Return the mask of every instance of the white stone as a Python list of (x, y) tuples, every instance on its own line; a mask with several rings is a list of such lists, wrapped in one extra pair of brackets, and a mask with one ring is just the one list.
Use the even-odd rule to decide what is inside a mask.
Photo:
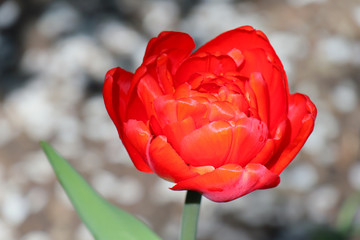
[(121, 55), (125, 54), (128, 55), (132, 55), (137, 49), (140, 45), (144, 44), (145, 40), (138, 32), (131, 28), (125, 25), (118, 21), (113, 20), (105, 22), (98, 27), (97, 33), (98, 37), (105, 47), (111, 51), (117, 54)]
[(326, 0), (288, 0), (289, 3), (294, 6), (301, 7), (311, 4), (320, 4), (325, 3), (328, 1)]
[(360, 28), (360, 5), (353, 7), (352, 10), (352, 14), (355, 21)]
[[(29, 137), (36, 141), (50, 138), (54, 125), (54, 119), (56, 119), (57, 115), (56, 109), (50, 101), (48, 97), (48, 92), (42, 91), (41, 86), (39, 86), (35, 83), (31, 82), (31, 83), (23, 88), (13, 92), (10, 94), (5, 102), (4, 108), (7, 115), (14, 125), (20, 127), (27, 133)], [(26, 121), (22, 120), (26, 119)]]
[(307, 39), (302, 35), (294, 33), (288, 32), (272, 32), (272, 33), (268, 35), (269, 40), (273, 46), (277, 54), (282, 61), (282, 62), (286, 62), (289, 58), (289, 60), (294, 59), (302, 59), (306, 57), (308, 53), (309, 44)]
[(113, 176), (110, 172), (104, 171), (98, 171), (93, 177), (91, 181), (94, 188), (103, 196), (107, 198), (112, 198), (122, 205), (132, 205), (138, 203), (142, 199), (144, 190), (143, 187), (138, 180), (132, 177), (128, 176), (123, 176), (119, 178)]
[(118, 135), (116, 130), (114, 129), (114, 125), (111, 120), (106, 111), (103, 99), (100, 95), (92, 98), (87, 101), (83, 107), (82, 111), (84, 116), (84, 119), (82, 127), (82, 132), (85, 137), (91, 140), (96, 141), (105, 141), (111, 139), (116, 139)]
[(113, 196), (116, 201), (120, 204), (123, 205), (133, 205), (138, 203), (142, 200), (144, 193), (144, 188), (142, 184), (139, 180), (134, 177), (127, 176), (123, 176), (118, 179), (116, 186), (113, 189)]
[(0, 4), (0, 28), (3, 28), (11, 26), (17, 20), (19, 16), (21, 11), (19, 6), (17, 2), (12, 0), (7, 0), (9, 1), (5, 1)]
[(60, 183), (56, 182), (54, 187), (55, 191), (55, 195), (58, 200), (60, 200), (60, 202), (64, 204), (64, 206), (70, 209), (74, 210), (74, 208), (70, 200), (62, 186), (61, 187)]
[(28, 153), (23, 159), (21, 162), (22, 166), (21, 167), (21, 172), (25, 174), (28, 178), (30, 180), (38, 184), (47, 184), (53, 179), (54, 175), (53, 171), (46, 157), (44, 152), (42, 150), (38, 150), (38, 151)]
[(223, 32), (236, 28), (243, 25), (250, 25), (257, 29), (261, 29), (266, 32), (263, 23), (263, 17), (253, 9), (254, 5), (251, 3), (243, 3), (236, 5), (221, 1), (201, 3), (197, 5), (192, 9), (187, 18), (184, 19), (181, 24), (181, 30), (188, 33), (196, 39), (201, 40), (200, 45), (210, 40)]
[(73, 30), (79, 25), (80, 17), (78, 12), (70, 5), (63, 2), (57, 2), (57, 3), (50, 5), (50, 7), (46, 9), (45, 13), (41, 16), (37, 23), (37, 27), (42, 34), (50, 38), (54, 38), (59, 36), (60, 34), (68, 32)]
[(15, 232), (12, 227), (13, 226), (9, 226), (11, 225), (6, 224), (2, 218), (0, 218), (0, 239), (3, 240), (16, 240), (14, 236), (15, 236)]
[(43, 209), (45, 207), (49, 200), (49, 193), (43, 188), (38, 187), (34, 187), (30, 189), (26, 196), (27, 199), (29, 203), (29, 209), (31, 213), (37, 213)]
[(157, 181), (153, 184), (151, 192), (152, 192), (151, 197), (150, 195), (151, 199), (154, 203), (160, 204), (164, 204), (173, 202), (176, 203), (183, 203), (185, 199), (185, 197), (186, 191), (174, 191), (168, 188), (172, 188), (175, 184), (171, 182), (161, 179), (157, 179)]
[(332, 213), (331, 210), (335, 207), (338, 202), (340, 196), (338, 190), (333, 186), (329, 185), (325, 185), (315, 190), (307, 197), (307, 212), (311, 219), (316, 222), (319, 223), (326, 223), (329, 221), (329, 217)]
[(336, 36), (327, 36), (317, 42), (317, 49), (318, 53), (323, 60), (328, 61), (331, 63), (338, 64), (345, 64), (351, 62), (352, 58), (352, 54), (353, 52), (352, 47), (353, 45), (349, 40), (342, 36), (338, 36), (334, 35)]
[[(121, 164), (130, 167), (134, 167), (134, 166), (127, 152), (120, 139), (118, 135), (117, 136), (113, 138), (113, 139), (106, 142), (105, 151), (105, 160), (109, 161), (110, 163)], [(117, 132), (116, 128), (114, 127), (113, 126), (113, 131)]]
[(349, 169), (348, 176), (348, 180), (352, 187), (357, 190), (360, 191), (360, 163), (356, 163)]
[(75, 233), (75, 239), (80, 240), (93, 240), (94, 238), (84, 224), (81, 223), (77, 229)]
[(14, 189), (5, 192), (5, 194), (1, 208), (2, 215), (5, 221), (10, 225), (16, 226), (17, 225), (21, 224), (27, 217), (29, 213), (29, 203), (24, 197), (22, 193)]
[(295, 165), (290, 168), (285, 169), (282, 174), (281, 177), (282, 180), (280, 186), (285, 189), (303, 192), (309, 191), (317, 182), (318, 180), (318, 175), (315, 169), (311, 164), (307, 163), (297, 163), (295, 167)]
[(153, 36), (158, 35), (161, 31), (168, 30), (173, 30), (174, 26), (177, 21), (179, 17), (179, 10), (176, 3), (172, 1), (150, 1), (145, 3), (143, 10), (143, 18), (142, 16), (143, 21), (142, 23), (146, 31)]
[(104, 170), (100, 170), (96, 172), (95, 172), (91, 179), (91, 184), (93, 188), (103, 196), (107, 198), (111, 197), (117, 184), (117, 179), (109, 172)]
[(8, 143), (12, 140), (18, 135), (19, 131), (19, 130), (14, 128), (7, 118), (3, 117), (1, 111), (1, 105), (0, 108), (0, 147), (3, 146)]
[(357, 92), (356, 87), (350, 80), (343, 80), (336, 86), (331, 95), (331, 99), (333, 104), (336, 108), (339, 111), (343, 113), (349, 113), (355, 110), (357, 106), (358, 100)]
[(20, 240), (51, 240), (51, 238), (48, 233), (47, 233), (43, 231), (33, 231), (31, 232), (30, 232), (24, 235)]
[(304, 150), (311, 154), (321, 154), (327, 150), (328, 146), (328, 142), (333, 139), (334, 139), (339, 135), (340, 129), (338, 120), (332, 113), (327, 110), (325, 105), (317, 104), (318, 113), (314, 129), (312, 133), (304, 146)]
[[(89, 36), (78, 34), (80, 35), (74, 35), (63, 40), (58, 42), (56, 46), (53, 54), (54, 60), (50, 63), (51, 65), (47, 68), (52, 68), (54, 74), (59, 73), (66, 74), (70, 74), (74, 77), (78, 74), (82, 74), (87, 73), (92, 76), (96, 79), (103, 81), (106, 72), (110, 68), (115, 66), (115, 61), (108, 51), (102, 48)], [(76, 82), (73, 77), (69, 79), (72, 83)]]

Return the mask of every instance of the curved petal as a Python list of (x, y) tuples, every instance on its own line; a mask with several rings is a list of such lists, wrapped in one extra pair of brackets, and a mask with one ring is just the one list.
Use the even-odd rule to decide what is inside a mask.
[(290, 135), (289, 144), (281, 151), (270, 160), (266, 165), (270, 170), (279, 175), (283, 170), (293, 159), (300, 150), (305, 143), (308, 138), (314, 127), (314, 122), (316, 117), (317, 111), (315, 106), (307, 96), (302, 94), (297, 93), (290, 96), (289, 103), (289, 119), (291, 126), (291, 131)]
[(180, 154), (186, 163), (192, 166), (203, 166), (210, 165), (216, 167), (222, 166), (228, 155), (231, 146), (232, 138), (232, 128), (230, 124), (224, 121), (217, 121), (206, 125), (192, 132), (188, 135), (184, 137), (181, 143), (181, 147)]
[(119, 129), (122, 124), (124, 120), (126, 107), (128, 99), (128, 93), (133, 75), (133, 74), (122, 69), (117, 67), (110, 70), (106, 73), (105, 80), (103, 87), (103, 95), (105, 106), (111, 119), (117, 127)]
[(216, 53), (225, 54), (232, 53), (233, 49), (237, 49), (241, 52), (250, 49), (261, 48), (268, 52), (274, 56), (274, 61), (279, 64), (281, 63), (276, 54), (268, 39), (264, 33), (249, 26), (243, 26), (223, 33), (218, 36), (201, 47), (192, 55), (195, 56), (204, 53), (210, 53), (214, 54)]
[(209, 73), (217, 76), (226, 74), (227, 72), (231, 72), (236, 71), (236, 64), (234, 60), (230, 57), (225, 55), (221, 56), (208, 55), (204, 56), (193, 57), (189, 58), (182, 63), (176, 73), (174, 80), (176, 87), (183, 83), (192, 80), (191, 77), (198, 73), (203, 74)]
[(134, 120), (130, 120), (124, 124), (124, 135), (122, 139), (125, 146), (136, 168), (142, 171), (147, 172), (152, 172), (147, 163), (146, 162), (146, 149), (148, 144), (152, 138), (152, 136), (149, 129), (143, 122)]
[(172, 64), (172, 69), (171, 73), (174, 74), (174, 72), (185, 58), (187, 58), (195, 47), (195, 44), (192, 38), (187, 33), (168, 31), (164, 31), (159, 34), (158, 37), (152, 38), (148, 43), (144, 57), (144, 62), (146, 62), (150, 57), (154, 56), (158, 56), (164, 53), (167, 54)]
[(255, 72), (253, 72), (250, 76), (249, 83), (256, 97), (257, 103), (257, 108), (260, 119), (267, 125), (268, 124), (269, 114), (269, 94), (266, 82), (264, 80), (261, 73)]
[(154, 110), (153, 107), (153, 101), (157, 98), (163, 94), (162, 91), (159, 86), (155, 79), (153, 79), (149, 74), (145, 74), (139, 82), (137, 86), (137, 95), (141, 100), (141, 101), (145, 107), (148, 118), (152, 114)]
[(190, 170), (189, 166), (185, 164), (181, 158), (171, 146), (167, 141), (166, 136), (157, 136), (149, 145), (147, 152), (147, 157), (151, 168), (156, 174), (165, 179), (174, 182), (182, 181), (183, 180), (197, 176), (199, 174)]
[(180, 152), (181, 143), (184, 137), (194, 131), (196, 128), (194, 120), (190, 117), (186, 118), (186, 119), (166, 125), (163, 130), (165, 136), (167, 137), (168, 141), (177, 152)]
[[(254, 50), (244, 52), (245, 62), (244, 66), (240, 72), (250, 77), (255, 73), (260, 73), (263, 79), (266, 86), (269, 98), (269, 102), (268, 104), (269, 110), (268, 123), (269, 129), (273, 137), (276, 128), (280, 122), (287, 118), (287, 110), (289, 93), (287, 81), (286, 77), (286, 73), (282, 67), (277, 65), (272, 62), (271, 57), (262, 49), (252, 49)], [(250, 83), (251, 82), (256, 79), (250, 79)], [(252, 90), (256, 91), (256, 87)], [(256, 80), (259, 82), (259, 79)]]
[(244, 168), (235, 164), (228, 164), (214, 170), (214, 171), (192, 178), (179, 182), (175, 186), (170, 189), (175, 190), (191, 190), (200, 192), (209, 199), (216, 202), (225, 202), (233, 200), (258, 189), (263, 189), (275, 187), (279, 184), (280, 180), (279, 176), (273, 173), (261, 164), (250, 163)]
[(262, 122), (257, 119), (253, 118), (240, 118), (236, 123), (233, 129), (233, 140), (230, 153), (226, 162), (227, 163), (234, 163), (244, 166), (260, 152), (264, 146), (267, 140), (268, 132), (267, 126)]

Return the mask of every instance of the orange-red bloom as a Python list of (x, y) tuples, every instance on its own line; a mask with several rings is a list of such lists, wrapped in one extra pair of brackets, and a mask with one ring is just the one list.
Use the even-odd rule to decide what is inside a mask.
[(280, 181), (279, 175), (292, 160), (306, 141), (313, 128), (317, 109), (307, 96), (299, 93), (290, 94), (285, 72), (279, 59), (264, 33), (249, 26), (245, 26), (221, 34), (192, 53), (195, 46), (193, 39), (187, 34), (179, 32), (164, 32), (149, 41), (142, 64), (134, 74), (119, 68), (112, 69), (106, 74), (103, 92), (106, 108), (118, 131), (121, 139), (137, 169), (144, 172), (153, 172), (163, 178), (176, 183), (172, 190), (194, 190), (200, 192), (209, 199), (219, 202), (231, 201), (255, 190), (276, 187)]

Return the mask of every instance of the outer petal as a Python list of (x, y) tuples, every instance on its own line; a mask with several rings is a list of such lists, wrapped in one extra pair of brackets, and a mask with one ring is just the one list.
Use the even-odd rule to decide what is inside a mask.
[(297, 93), (290, 96), (289, 103), (289, 119), (291, 126), (291, 130), (289, 144), (283, 150), (281, 149), (266, 165), (270, 170), (279, 175), (283, 170), (293, 159), (300, 150), (305, 143), (308, 137), (312, 131), (314, 127), (314, 122), (316, 117), (317, 111), (315, 106), (306, 95)]
[(249, 26), (244, 26), (226, 32), (221, 34), (198, 49), (193, 55), (197, 55), (203, 53), (203, 52), (216, 54), (215, 53), (227, 54), (233, 52), (235, 48), (242, 52), (250, 49), (261, 48), (273, 55), (277, 63), (281, 64), (274, 50), (269, 41), (263, 32), (256, 30)]
[(256, 96), (258, 113), (261, 120), (266, 124), (268, 124), (269, 114), (269, 94), (268, 90), (267, 85), (262, 76), (261, 73), (257, 73), (255, 72), (250, 75), (249, 83), (253, 91)]
[(190, 58), (183, 62), (183, 63), (179, 68), (175, 75), (174, 82), (175, 86), (178, 86), (183, 83), (192, 80), (191, 77), (197, 73), (204, 74), (208, 73), (216, 75), (222, 75), (236, 70), (236, 63), (232, 58), (225, 55), (217, 57), (213, 55), (208, 55), (204, 56), (199, 56)]
[(217, 121), (206, 125), (194, 131), (188, 135), (184, 137), (181, 143), (181, 147), (180, 154), (186, 163), (192, 166), (203, 166), (210, 165), (216, 167), (223, 165), (229, 153), (232, 141), (233, 136), (232, 132), (232, 128), (230, 124), (224, 121)]
[(148, 144), (152, 138), (151, 134), (147, 126), (143, 122), (134, 120), (129, 120), (124, 126), (124, 135), (122, 139), (125, 146), (136, 168), (144, 172), (152, 172), (147, 163), (146, 162), (146, 149)]
[[(286, 119), (287, 115), (288, 98), (289, 94), (288, 86), (286, 76), (284, 69), (280, 66), (275, 64), (270, 56), (262, 49), (256, 49), (244, 52), (245, 59), (245, 63), (243, 67), (240, 72), (250, 77), (254, 73), (261, 73), (266, 86), (269, 98), (269, 104), (268, 102), (269, 110), (268, 122), (269, 130), (273, 136), (275, 130), (279, 123)], [(253, 82), (254, 92), (257, 87), (255, 87)], [(258, 85), (260, 79), (257, 79)], [(249, 81), (256, 80), (253, 79)]]
[(253, 118), (242, 118), (238, 120), (233, 128), (233, 140), (231, 150), (226, 163), (235, 163), (244, 166), (260, 152), (264, 146), (267, 140), (268, 132), (267, 126), (262, 122), (257, 119)]
[(167, 54), (172, 64), (172, 75), (181, 62), (190, 55), (192, 51), (195, 47), (195, 44), (193, 40), (188, 34), (180, 32), (165, 31), (160, 33), (158, 37), (153, 38), (149, 41), (144, 57), (144, 62), (146, 62), (150, 57), (154, 56), (158, 56), (164, 53)]
[(275, 187), (279, 184), (280, 180), (279, 176), (270, 171), (262, 165), (252, 163), (243, 168), (241, 166), (234, 164), (228, 164), (214, 170), (214, 171), (186, 180), (177, 183), (171, 190), (193, 190), (201, 193), (210, 200), (217, 202), (225, 202), (233, 200), (258, 189), (263, 189)]
[(162, 136), (158, 136), (150, 143), (148, 147), (147, 154), (148, 161), (152, 170), (158, 175), (163, 178), (173, 182), (177, 182), (180, 181), (197, 176), (199, 174), (190, 170), (189, 166), (185, 164), (181, 158), (171, 146), (167, 141), (166, 137)]
[(133, 74), (122, 69), (118, 67), (110, 70), (106, 73), (105, 80), (103, 88), (103, 96), (105, 105), (109, 115), (118, 129), (122, 124), (124, 120), (125, 114), (126, 105), (128, 100), (128, 91), (132, 80)]

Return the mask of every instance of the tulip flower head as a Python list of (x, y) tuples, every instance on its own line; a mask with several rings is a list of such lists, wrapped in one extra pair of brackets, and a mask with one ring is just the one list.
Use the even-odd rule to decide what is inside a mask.
[(152, 172), (165, 179), (175, 183), (171, 190), (191, 190), (199, 192), (209, 199), (218, 202), (224, 202), (236, 199), (255, 190), (276, 187), (280, 181), (279, 175), (294, 158), (304, 144), (313, 129), (317, 111), (315, 106), (306, 95), (298, 93), (290, 94), (286, 75), (282, 64), (264, 33), (249, 26), (244, 26), (223, 33), (193, 52), (195, 45), (193, 40), (188, 34), (179, 32), (163, 32), (149, 41), (141, 66), (133, 74), (119, 67), (107, 71), (103, 91), (106, 108), (132, 161), (137, 169), (144, 172)]

